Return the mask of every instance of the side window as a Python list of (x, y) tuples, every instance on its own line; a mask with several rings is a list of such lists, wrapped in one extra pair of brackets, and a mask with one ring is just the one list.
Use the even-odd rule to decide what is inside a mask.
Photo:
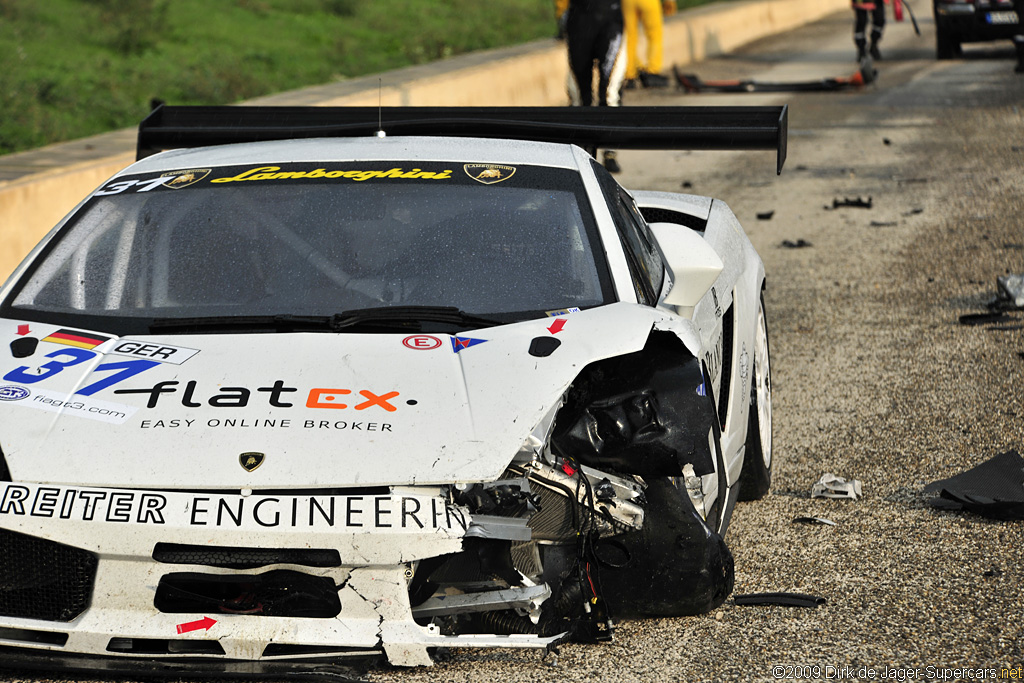
[(647, 305), (656, 306), (664, 277), (664, 265), (648, 228), (630, 196), (621, 188), (601, 165), (594, 161), (593, 166), (617, 229), (629, 268), (638, 300)]
[(635, 243), (646, 275), (653, 288), (656, 297), (660, 293), (664, 277), (665, 267), (649, 227), (643, 218), (633, 199), (624, 191), (620, 191), (620, 201), (626, 214), (627, 224), (627, 233), (630, 233), (630, 241)]

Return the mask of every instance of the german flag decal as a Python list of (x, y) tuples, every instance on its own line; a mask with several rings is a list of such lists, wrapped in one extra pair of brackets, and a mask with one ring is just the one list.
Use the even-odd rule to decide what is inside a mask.
[(42, 341), (55, 343), (87, 349), (92, 349), (112, 338), (89, 333), (66, 329), (61, 329), (45, 337)]

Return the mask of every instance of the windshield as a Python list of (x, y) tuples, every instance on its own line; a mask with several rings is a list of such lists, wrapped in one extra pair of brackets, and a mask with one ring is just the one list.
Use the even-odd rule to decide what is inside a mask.
[(275, 315), (333, 315), (343, 311), (396, 306), (450, 306), (472, 314), (529, 317), (551, 311), (606, 303), (607, 277), (590, 211), (577, 171), (527, 166), (514, 167), (478, 164), (341, 162), (334, 164), (289, 164), (188, 170), (120, 178), (101, 188), (25, 277), (10, 300), (14, 313), (56, 313), (116, 320)]

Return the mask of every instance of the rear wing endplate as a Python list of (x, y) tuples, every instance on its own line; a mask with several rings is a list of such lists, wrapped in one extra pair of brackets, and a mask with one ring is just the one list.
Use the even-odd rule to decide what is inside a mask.
[(160, 106), (153, 110), (138, 127), (137, 160), (166, 149), (300, 138), (377, 136), (381, 130), (386, 136), (437, 136), (498, 138), (574, 144), (587, 149), (777, 150), (777, 170), (780, 174), (786, 157), (788, 117), (788, 106), (568, 107), (383, 107)]

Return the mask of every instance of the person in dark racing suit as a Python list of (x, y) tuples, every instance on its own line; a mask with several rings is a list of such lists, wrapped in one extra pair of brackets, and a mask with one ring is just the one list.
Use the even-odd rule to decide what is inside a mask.
[[(626, 53), (623, 36), (623, 14), (620, 0), (556, 0), (556, 11), (567, 42), (570, 71), (567, 86), (571, 106), (589, 106), (593, 104), (593, 70), (596, 62), (598, 73), (598, 106), (619, 106), (621, 89), (626, 68)], [(613, 151), (604, 151), (604, 165), (608, 171), (614, 173), (620, 170)]]
[(862, 61), (868, 53), (866, 34), (867, 25), (870, 19), (872, 25), (870, 51), (871, 58), (881, 61), (882, 57), (878, 46), (883, 34), (885, 22), (885, 4), (883, 0), (852, 0), (852, 7), (855, 13), (854, 40), (858, 52), (857, 60)]

